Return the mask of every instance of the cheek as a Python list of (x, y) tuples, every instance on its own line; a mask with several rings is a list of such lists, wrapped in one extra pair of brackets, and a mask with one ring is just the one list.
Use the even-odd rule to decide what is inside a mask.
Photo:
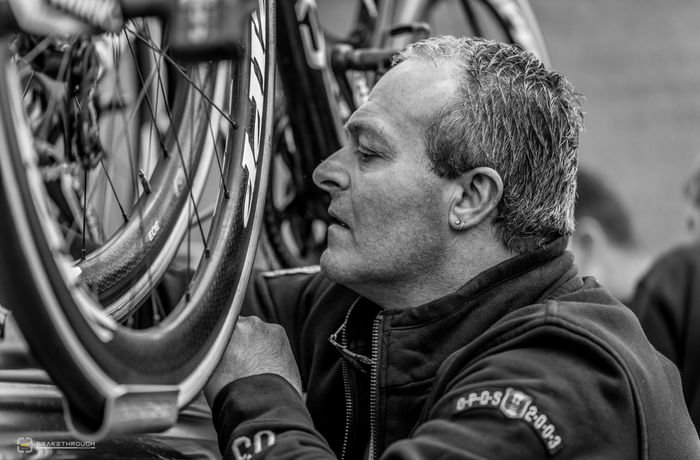
[(400, 181), (388, 179), (378, 181), (371, 187), (358, 187), (354, 201), (355, 211), (362, 228), (375, 233), (380, 227), (388, 230), (405, 222), (408, 213), (415, 212), (412, 208), (416, 206), (417, 199), (407, 187)]
[(394, 194), (384, 193), (376, 193), (368, 195), (365, 199), (358, 203), (356, 211), (361, 224), (361, 228), (370, 230), (383, 227), (386, 228), (396, 225), (401, 221), (404, 211), (400, 198)]
[[(361, 224), (360, 231), (372, 232), (375, 240), (397, 239), (404, 240), (409, 238), (434, 236), (443, 220), (443, 201), (434, 184), (420, 184), (416, 182), (386, 180), (369, 192), (357, 197), (355, 211)], [(429, 231), (429, 235), (424, 234)]]

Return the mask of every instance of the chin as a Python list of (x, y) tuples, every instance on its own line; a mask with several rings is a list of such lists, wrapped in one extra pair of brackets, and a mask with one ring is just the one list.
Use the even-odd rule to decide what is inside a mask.
[(332, 255), (330, 253), (329, 249), (325, 249), (321, 255), (319, 263), (322, 272), (331, 280), (336, 282), (340, 282), (338, 278), (338, 269), (337, 264), (334, 263)]
[(328, 249), (325, 249), (321, 256), (319, 264), (324, 274), (331, 280), (340, 284), (352, 284), (357, 277), (357, 273), (353, 271), (349, 262), (350, 258), (336, 253)]

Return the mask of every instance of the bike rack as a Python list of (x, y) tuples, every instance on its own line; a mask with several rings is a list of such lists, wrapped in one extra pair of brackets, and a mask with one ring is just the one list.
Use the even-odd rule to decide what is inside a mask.
[(179, 391), (178, 386), (122, 385), (114, 387), (111, 393), (106, 398), (101, 425), (95, 429), (83, 422), (77, 415), (72, 412), (67, 400), (63, 398), (64, 413), (67, 425), (71, 432), (79, 439), (90, 441), (98, 441), (112, 435), (129, 433), (158, 432), (166, 430), (174, 425), (178, 417), (178, 407), (177, 402)]

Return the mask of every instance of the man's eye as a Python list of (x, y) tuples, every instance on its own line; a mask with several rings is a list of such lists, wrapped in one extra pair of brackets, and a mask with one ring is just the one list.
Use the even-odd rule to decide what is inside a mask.
[(358, 154), (358, 156), (361, 162), (368, 162), (377, 157), (377, 153), (367, 148), (363, 147), (359, 147), (357, 150)]

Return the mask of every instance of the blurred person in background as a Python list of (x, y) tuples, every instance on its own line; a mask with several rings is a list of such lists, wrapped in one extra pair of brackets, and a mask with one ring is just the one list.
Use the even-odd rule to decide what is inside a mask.
[(686, 226), (691, 240), (700, 241), (700, 152), (696, 157), (689, 176), (684, 185), (683, 189), (686, 207)]
[(692, 419), (696, 427), (700, 429), (700, 155), (698, 155), (691, 173), (683, 188), (687, 208), (686, 221), (691, 241), (676, 247), (659, 257), (638, 285), (630, 306), (637, 315), (649, 339), (656, 348), (677, 365), (681, 373), (684, 396)]
[(582, 276), (593, 276), (611, 292), (617, 299), (626, 304), (631, 300), (636, 284), (652, 262), (652, 256), (641, 247), (637, 240), (629, 213), (617, 194), (597, 175), (592, 172), (580, 168), (577, 174), (577, 198), (575, 206), (575, 217), (576, 225), (574, 234), (570, 238), (568, 249), (573, 253), (577, 265)]

